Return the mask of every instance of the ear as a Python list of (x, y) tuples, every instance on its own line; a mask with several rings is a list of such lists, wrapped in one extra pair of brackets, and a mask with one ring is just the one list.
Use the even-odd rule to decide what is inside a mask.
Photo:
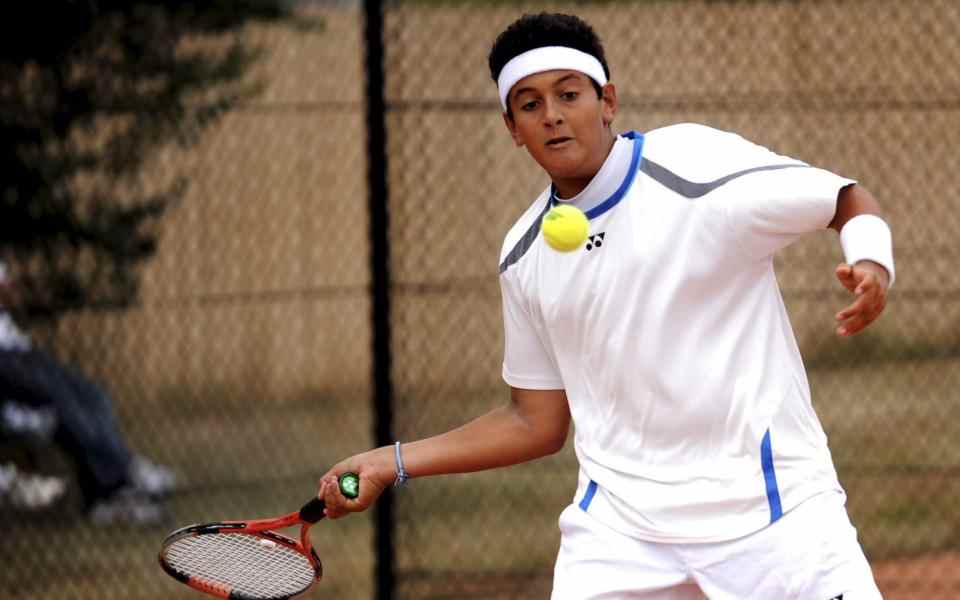
[(520, 147), (524, 146), (524, 143), (519, 136), (516, 125), (513, 119), (505, 112), (503, 112), (502, 115), (503, 120), (511, 135), (513, 139), (516, 146)]
[(616, 89), (613, 83), (609, 82), (603, 86), (601, 101), (602, 105), (601, 110), (601, 117), (605, 126), (609, 126), (613, 123), (618, 107), (618, 102)]

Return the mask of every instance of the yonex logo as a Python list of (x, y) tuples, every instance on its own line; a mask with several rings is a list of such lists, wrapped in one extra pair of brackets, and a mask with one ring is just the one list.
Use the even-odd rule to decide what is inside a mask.
[(591, 251), (594, 247), (598, 248), (602, 246), (605, 235), (605, 231), (597, 234), (590, 236), (586, 245), (586, 251)]

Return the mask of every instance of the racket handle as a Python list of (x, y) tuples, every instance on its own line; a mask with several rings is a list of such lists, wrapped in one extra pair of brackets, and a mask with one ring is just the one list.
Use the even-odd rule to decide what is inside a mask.
[[(313, 498), (304, 505), (299, 512), (299, 518), (306, 523), (315, 523), (324, 518), (325, 502), (319, 498)], [(350, 499), (356, 499), (359, 495), (359, 477), (356, 473), (350, 472), (342, 474), (339, 478), (339, 486), (341, 494)]]
[(299, 510), (299, 517), (301, 521), (312, 524), (317, 522), (325, 517), (324, 513), (325, 507), (325, 503), (322, 499), (314, 497)]
[(340, 492), (346, 497), (350, 499), (356, 499), (359, 495), (360, 478), (358, 474), (353, 472), (345, 472), (338, 478)]

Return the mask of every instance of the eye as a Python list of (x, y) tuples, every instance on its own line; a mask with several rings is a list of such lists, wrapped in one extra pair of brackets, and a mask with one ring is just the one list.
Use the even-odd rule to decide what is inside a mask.
[(521, 110), (528, 112), (536, 109), (538, 105), (538, 101), (532, 100), (521, 104)]
[(576, 100), (579, 94), (577, 91), (565, 91), (560, 95), (563, 100), (570, 101)]

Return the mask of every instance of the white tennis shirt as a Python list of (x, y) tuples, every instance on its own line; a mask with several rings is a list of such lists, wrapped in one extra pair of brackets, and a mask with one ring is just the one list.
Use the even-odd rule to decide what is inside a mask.
[(773, 254), (807, 232), (824, 229), (834, 216), (839, 190), (855, 182), (776, 154), (736, 135), (693, 124), (680, 124), (646, 133), (620, 135), (601, 170), (578, 196), (570, 200), (590, 217), (590, 237), (581, 249), (563, 254), (550, 248), (539, 233), (540, 220), (554, 198), (551, 188), (544, 191), (508, 232), (499, 258), (505, 340), (503, 377), (510, 386), (529, 389), (565, 389), (575, 427), (575, 450), (582, 469), (576, 502), (606, 524), (628, 535), (655, 541), (702, 542), (732, 539), (761, 529), (807, 498), (831, 490), (841, 492), (821, 425), (811, 405), (805, 371), (773, 270)]

